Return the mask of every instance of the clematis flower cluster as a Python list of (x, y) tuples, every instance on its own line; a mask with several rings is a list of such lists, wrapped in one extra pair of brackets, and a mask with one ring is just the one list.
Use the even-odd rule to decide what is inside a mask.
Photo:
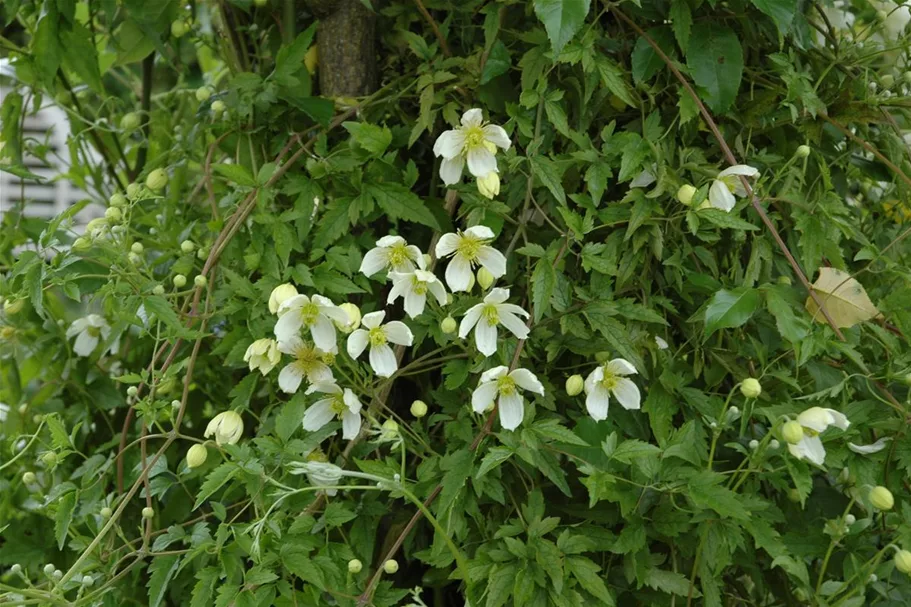
[(505, 130), (500, 126), (483, 122), (482, 110), (473, 107), (464, 113), (459, 127), (443, 132), (436, 141), (433, 148), (434, 155), (442, 158), (440, 169), (440, 177), (447, 186), (460, 182), (466, 163), (471, 175), (476, 178), (479, 192), (484, 196), (493, 199), (500, 191), (500, 180), (496, 158), (497, 148), (508, 150), (512, 145)]

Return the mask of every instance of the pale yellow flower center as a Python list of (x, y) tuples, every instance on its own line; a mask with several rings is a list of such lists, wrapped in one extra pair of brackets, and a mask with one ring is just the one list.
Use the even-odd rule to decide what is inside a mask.
[(341, 416), (348, 408), (343, 399), (343, 395), (339, 394), (334, 397), (332, 402), (330, 406), (331, 410), (338, 416)]
[(484, 244), (484, 240), (480, 239), (468, 234), (460, 235), (459, 243), (456, 248), (456, 252), (461, 256), (470, 262), (476, 262), (481, 248)]
[(805, 436), (811, 437), (815, 437), (819, 435), (819, 432), (816, 431), (810, 428), (804, 427), (803, 426), (803, 431)]
[(493, 304), (486, 304), (482, 309), (482, 319), (487, 322), (488, 326), (496, 326), (499, 322), (499, 315), (497, 307)]
[(412, 281), (412, 290), (415, 294), (420, 295), (425, 295), (428, 289), (427, 285), (428, 284), (418, 279), (416, 276), (412, 276), (411, 283)]
[(369, 330), (368, 335), (369, 343), (372, 348), (382, 346), (387, 343), (387, 338), (385, 332), (382, 327), (376, 327)]
[(730, 175), (722, 178), (721, 180), (732, 194), (736, 192), (737, 184), (740, 178), (734, 175)]
[(90, 336), (95, 337), (99, 337), (101, 333), (101, 331), (99, 327), (95, 327), (95, 326), (90, 325), (86, 327), (86, 331)]
[(309, 302), (300, 309), (300, 314), (302, 321), (305, 326), (309, 326), (315, 323), (319, 315), (319, 308), (314, 302)]
[(319, 449), (316, 449), (310, 453), (307, 457), (307, 461), (328, 462), (328, 458), (323, 451)]
[(304, 345), (296, 350), (294, 354), (296, 358), (295, 364), (304, 374), (308, 375), (314, 372), (318, 369), (322, 367), (323, 363), (320, 352), (314, 347)]
[(604, 375), (601, 381), (601, 385), (608, 391), (613, 391), (617, 386), (621, 377), (610, 371), (605, 367), (604, 370)]
[(465, 139), (465, 146), (466, 150), (485, 145), (485, 138), (482, 126), (471, 126), (464, 129)]
[(505, 375), (497, 379), (497, 390), (500, 395), (510, 396), (516, 393), (516, 385), (515, 380), (507, 375)]
[(388, 256), (389, 264), (394, 267), (400, 266), (410, 260), (406, 244), (400, 241), (389, 248)]

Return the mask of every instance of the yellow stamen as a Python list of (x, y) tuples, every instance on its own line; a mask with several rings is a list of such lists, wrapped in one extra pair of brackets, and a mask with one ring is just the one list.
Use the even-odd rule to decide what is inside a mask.
[(499, 316), (498, 311), (496, 306), (492, 304), (486, 304), (482, 309), (482, 318), (486, 321), (489, 326), (496, 326), (499, 322)]
[(385, 331), (381, 327), (377, 327), (369, 330), (368, 335), (369, 342), (371, 347), (377, 347), (385, 345), (387, 342)]
[(303, 324), (308, 327), (315, 323), (319, 315), (319, 308), (315, 303), (309, 302), (300, 309), (300, 314)]
[(400, 266), (410, 260), (406, 244), (400, 242), (389, 248), (388, 259), (391, 266), (396, 267)]
[(516, 386), (515, 381), (507, 375), (505, 375), (497, 379), (497, 389), (499, 394), (507, 396), (513, 395), (516, 391)]

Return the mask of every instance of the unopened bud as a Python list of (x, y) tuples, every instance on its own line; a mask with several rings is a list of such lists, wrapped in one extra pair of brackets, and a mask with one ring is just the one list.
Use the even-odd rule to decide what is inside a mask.
[(99, 515), (104, 519), (109, 519), (112, 515), (112, 509), (109, 507), (104, 507), (99, 511)]
[(856, 518), (855, 516), (851, 514), (847, 514), (844, 520), (846, 525), (852, 525), (856, 522)]
[(798, 147), (795, 152), (795, 156), (798, 158), (807, 158), (811, 151), (808, 145), (803, 144)]
[(186, 275), (178, 274), (173, 277), (173, 283), (175, 287), (180, 288), (185, 287), (187, 280)]
[(896, 568), (901, 572), (907, 574), (911, 574), (911, 552), (904, 550), (899, 550), (894, 557), (894, 561)]
[(217, 115), (223, 113), (227, 109), (225, 103), (221, 100), (215, 100), (211, 105), (211, 109), (213, 113)]
[(172, 22), (170, 29), (171, 33), (174, 38), (180, 38), (186, 34), (189, 30), (189, 25), (183, 20), (179, 19)]
[(113, 194), (109, 199), (109, 206), (114, 207), (121, 207), (126, 205), (127, 203), (126, 197), (122, 194), (118, 192)]
[(213, 94), (212, 89), (207, 86), (203, 86), (196, 90), (195, 95), (196, 99), (200, 102), (204, 102), (208, 100)]
[(22, 480), (25, 484), (30, 485), (35, 483), (37, 479), (35, 474), (30, 471), (26, 471), (22, 476)]
[(581, 375), (577, 374), (568, 377), (565, 383), (565, 390), (569, 396), (575, 396), (581, 393), (584, 387), (584, 381)]
[(163, 189), (167, 186), (169, 179), (167, 172), (163, 169), (159, 168), (150, 172), (146, 179), (146, 186), (151, 190), (157, 192)]
[(415, 400), (410, 407), (410, 411), (412, 415), (416, 418), (421, 418), (425, 416), (428, 411), (428, 407), (424, 401), (420, 400)]
[(47, 451), (41, 456), (41, 460), (47, 467), (51, 468), (55, 466), (58, 462), (58, 458), (57, 454), (53, 451)]
[(198, 288), (204, 288), (207, 284), (207, 278), (203, 275), (198, 275), (194, 277), (194, 285)]
[(165, 290), (163, 285), (159, 284), (158, 284), (153, 287), (152, 292), (155, 295), (160, 296), (164, 294)]
[(208, 454), (207, 449), (204, 444), (196, 444), (191, 446), (187, 453), (186, 460), (188, 467), (192, 468), (196, 468), (203, 465), (205, 463)]
[(120, 127), (126, 132), (130, 132), (139, 127), (142, 121), (141, 115), (136, 112), (130, 112), (123, 116), (120, 123)]
[(180, 246), (182, 252), (187, 254), (193, 252), (195, 248), (195, 244), (189, 240), (184, 240)]
[(395, 573), (399, 570), (399, 566), (398, 562), (394, 559), (390, 559), (384, 562), (383, 568), (386, 573), (391, 575)]
[(495, 278), (489, 270), (485, 267), (481, 267), (477, 273), (477, 281), (483, 290), (487, 290), (495, 282)]
[(147, 506), (142, 509), (141, 514), (144, 519), (149, 519), (153, 518), (155, 513), (153, 508)]
[(349, 573), (356, 574), (361, 572), (363, 568), (363, 565), (361, 561), (357, 559), (353, 559), (348, 562), (347, 566)]
[(754, 439), (750, 441), (748, 445), (750, 449), (754, 451), (758, 449), (759, 445), (759, 441), (755, 439)]
[(135, 386), (129, 386), (127, 390), (127, 395), (131, 397), (136, 397), (138, 394), (138, 388)]
[(797, 444), (802, 440), (804, 435), (803, 428), (800, 423), (794, 420), (792, 420), (785, 423), (782, 427), (781, 434), (783, 439), (790, 444)]
[(440, 325), (441, 331), (445, 334), (451, 334), (455, 332), (457, 328), (457, 324), (455, 320), (452, 316), (448, 316), (442, 320)]
[(740, 385), (740, 391), (744, 397), (753, 399), (758, 398), (762, 391), (760, 382), (754, 378), (745, 378)]
[(144, 246), (140, 243), (136, 242), (131, 245), (131, 251), (136, 254), (142, 254), (144, 251)]
[(885, 511), (893, 509), (894, 504), (894, 498), (891, 492), (886, 487), (880, 486), (876, 486), (871, 491), (869, 496), (870, 502), (873, 506), (879, 510)]
[(44, 566), (43, 570), (45, 574), (45, 575), (52, 576), (56, 568), (53, 564), (49, 563)]
[(683, 184), (678, 190), (676, 196), (678, 201), (685, 205), (689, 206), (692, 202), (692, 200), (696, 192), (696, 188), (690, 184)]

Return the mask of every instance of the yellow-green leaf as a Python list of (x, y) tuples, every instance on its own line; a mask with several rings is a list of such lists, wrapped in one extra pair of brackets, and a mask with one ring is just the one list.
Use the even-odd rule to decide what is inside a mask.
[[(822, 304), (826, 309), (837, 327), (842, 328), (847, 328), (879, 316), (880, 312), (872, 302), (861, 284), (847, 273), (831, 267), (820, 268), (819, 276), (812, 287)], [(817, 322), (826, 324), (827, 320), (812, 297), (808, 297), (805, 304), (806, 309)]]

